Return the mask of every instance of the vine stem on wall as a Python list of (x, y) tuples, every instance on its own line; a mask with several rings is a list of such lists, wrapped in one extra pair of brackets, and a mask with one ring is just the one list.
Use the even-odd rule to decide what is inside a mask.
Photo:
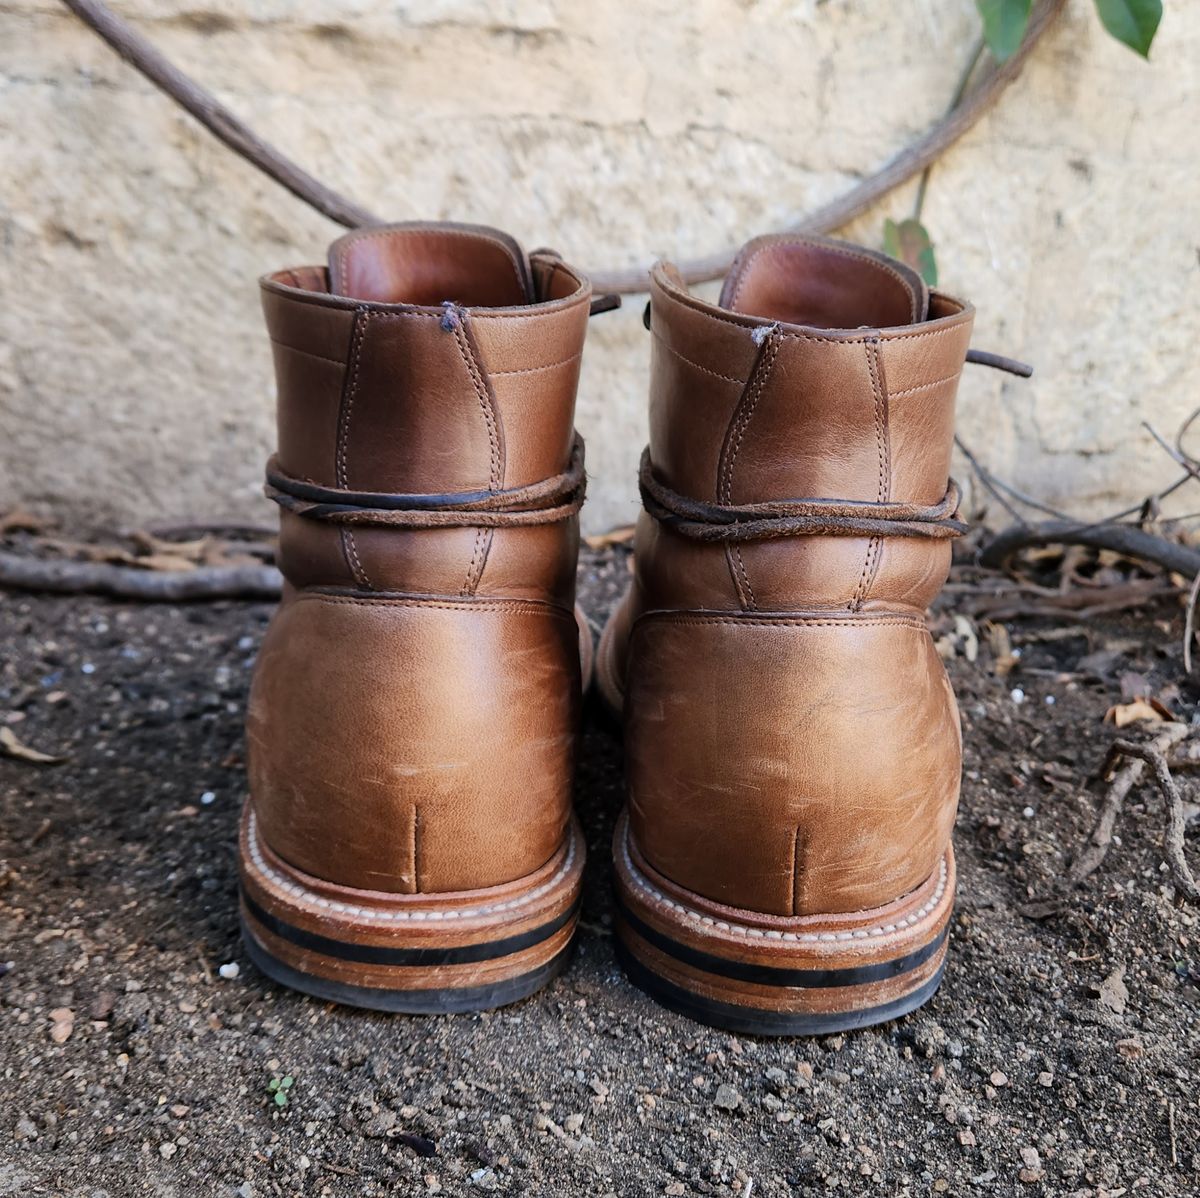
[[(231, 149), (329, 219), (350, 228), (383, 223), (379, 217), (315, 178), (249, 127), (173, 63), (135, 29), (100, 0), (62, 0), (67, 7), (129, 63)], [(1001, 96), (1064, 7), (1067, 0), (1038, 0), (1020, 48), (1003, 64), (990, 63), (978, 81), (942, 119), (882, 168), (867, 176), (848, 191), (782, 231), (815, 234), (835, 231), (860, 215), (885, 194), (927, 169), (941, 154), (968, 132)], [(629, 268), (602, 267), (589, 271), (596, 293), (637, 293), (647, 290), (648, 264)], [(726, 249), (677, 264), (689, 284), (718, 279), (726, 273), (737, 251)]]

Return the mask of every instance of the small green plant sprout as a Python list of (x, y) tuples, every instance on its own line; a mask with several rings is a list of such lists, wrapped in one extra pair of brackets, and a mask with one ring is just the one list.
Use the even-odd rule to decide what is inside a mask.
[[(1101, 22), (1110, 35), (1143, 57), (1147, 57), (1162, 16), (1162, 0), (1095, 0), (1095, 7)], [(997, 61), (1004, 62), (1018, 49), (1024, 37), (1031, 13), (1032, 0), (975, 0), (983, 25), (984, 36), (989, 49)]]
[(268, 1084), (268, 1091), (273, 1097), (273, 1101), (276, 1106), (282, 1108), (288, 1105), (290, 1092), (295, 1082), (294, 1076), (289, 1075), (272, 1077)]
[(934, 249), (928, 232), (918, 219), (910, 218), (897, 222), (889, 218), (884, 221), (884, 249), (886, 253), (912, 267), (929, 286), (936, 286), (938, 279)]
[[(986, 52), (998, 63), (1004, 63), (1019, 49), (1026, 36), (1034, 0), (975, 0), (982, 23), (982, 32), (962, 74), (950, 105), (951, 112), (961, 103), (976, 69)], [(921, 218), (931, 168), (927, 165), (920, 179), (912, 216), (897, 222), (889, 218), (884, 223), (883, 247), (885, 252), (909, 265), (931, 286), (936, 286), (938, 274), (933, 241)], [(1162, 18), (1163, 0), (1093, 0), (1099, 19), (1110, 35), (1146, 59)]]

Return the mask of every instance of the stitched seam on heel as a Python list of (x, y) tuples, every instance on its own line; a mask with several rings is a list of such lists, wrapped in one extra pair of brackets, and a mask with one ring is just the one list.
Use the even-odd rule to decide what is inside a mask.
[[(886, 502), (891, 489), (890, 440), (888, 433), (887, 393), (883, 380), (878, 338), (868, 338), (865, 347), (874, 400), (874, 421), (878, 458), (877, 502)], [(869, 540), (862, 572), (850, 606), (852, 610), (861, 610), (877, 574), (882, 548), (882, 538), (876, 536)]]
[[(349, 372), (345, 380), (339, 413), (337, 440), (335, 455), (335, 475), (339, 487), (348, 488), (347, 454), (351, 419), (358, 388), (362, 350), (371, 313), (366, 308), (358, 308), (352, 327)], [(347, 566), (358, 584), (366, 589), (374, 589), (360, 559), (353, 531), (342, 527), (340, 538)]]

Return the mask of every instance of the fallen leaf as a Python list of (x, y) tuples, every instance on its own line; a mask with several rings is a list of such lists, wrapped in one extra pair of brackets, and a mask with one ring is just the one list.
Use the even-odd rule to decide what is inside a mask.
[(956, 615), (954, 619), (955, 633), (963, 641), (963, 652), (968, 662), (974, 664), (977, 659), (979, 644), (977, 635), (973, 624), (966, 616)]
[(206, 536), (190, 541), (173, 541), (157, 537), (150, 533), (140, 530), (135, 530), (129, 534), (129, 539), (146, 555), (151, 558), (161, 555), (174, 558), (184, 558), (194, 565), (202, 562), (211, 545), (211, 538)]
[(196, 563), (185, 557), (173, 554), (161, 553), (132, 557), (130, 564), (139, 568), (153, 571), (178, 573), (191, 571), (196, 569)]
[(0, 727), (0, 751), (13, 758), (36, 764), (57, 764), (66, 760), (66, 756), (56, 756), (43, 753), (27, 746), (20, 741), (10, 727)]
[(1141, 698), (1129, 703), (1114, 705), (1107, 710), (1104, 717), (1104, 722), (1113, 724), (1119, 729), (1138, 722), (1161, 722), (1164, 718), (1152, 703)]
[(52, 521), (38, 516), (18, 507), (0, 516), (0, 535), (18, 531), (34, 533), (40, 533), (52, 527)]
[(614, 546), (627, 544), (633, 540), (635, 532), (634, 526), (630, 525), (616, 528), (608, 532), (584, 537), (584, 543), (589, 549), (600, 550)]
[(985, 626), (987, 641), (994, 659), (992, 668), (995, 675), (999, 677), (1006, 677), (1016, 664), (1017, 659), (1013, 652), (1010, 638), (1007, 628), (1002, 624), (988, 622)]

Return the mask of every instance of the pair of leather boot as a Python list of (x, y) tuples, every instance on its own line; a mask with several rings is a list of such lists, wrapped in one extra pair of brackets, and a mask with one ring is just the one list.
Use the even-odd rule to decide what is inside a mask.
[[(746, 246), (715, 305), (695, 297), (668, 263), (651, 276), (650, 444), (642, 460), (634, 582), (599, 643), (597, 688), (623, 719), (629, 800), (614, 835), (618, 946), (630, 978), (667, 1005), (708, 1023), (758, 1033), (820, 1033), (889, 1019), (924, 1002), (940, 981), (955, 883), (950, 836), (960, 787), (960, 730), (954, 698), (923, 617), (949, 571), (951, 537), (962, 531), (949, 470), (956, 385), (967, 354), (973, 309), (925, 286), (907, 266), (843, 242), (773, 235)], [(588, 280), (547, 250), (527, 255), (505, 234), (468, 225), (418, 224), (355, 232), (333, 244), (328, 265), (279, 272), (261, 283), (278, 384), (279, 453), (268, 463), (267, 492), (282, 507), (279, 554), (286, 589), (258, 657), (247, 717), (250, 788), (240, 839), (243, 926), (248, 954), (271, 978), (320, 997), (382, 1010), (440, 1012), (487, 1008), (533, 993), (565, 964), (578, 915), (585, 848), (570, 802), (581, 702), (591, 670), (591, 635), (573, 608), (584, 451), (572, 421), (591, 296)]]

